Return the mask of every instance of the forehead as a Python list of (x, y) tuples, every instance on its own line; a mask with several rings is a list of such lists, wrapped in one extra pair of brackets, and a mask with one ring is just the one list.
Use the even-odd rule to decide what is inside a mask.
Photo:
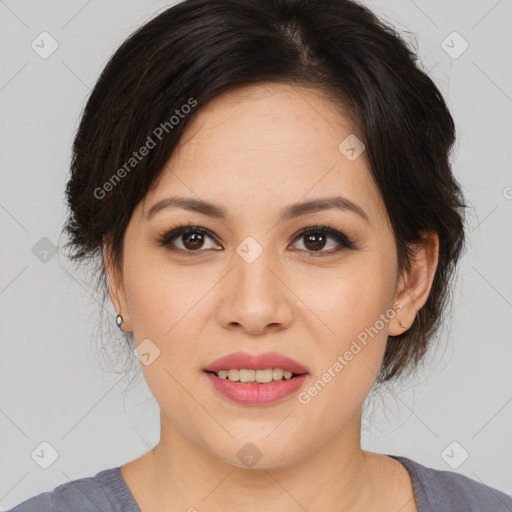
[(273, 215), (285, 205), (309, 199), (340, 195), (361, 206), (375, 224), (386, 213), (377, 188), (368, 169), (364, 151), (357, 159), (347, 158), (346, 147), (352, 145), (357, 135), (344, 108), (328, 99), (319, 91), (302, 87), (280, 84), (265, 84), (248, 86), (230, 91), (217, 97), (201, 109), (185, 130), (177, 147), (154, 187), (144, 199), (144, 212), (148, 211), (153, 204), (169, 196), (183, 195), (222, 204), (235, 215)]

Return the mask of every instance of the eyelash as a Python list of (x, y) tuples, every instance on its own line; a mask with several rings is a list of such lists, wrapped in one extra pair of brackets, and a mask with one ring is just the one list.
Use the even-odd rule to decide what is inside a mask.
[[(307, 251), (310, 257), (323, 257), (337, 254), (341, 251), (347, 249), (354, 249), (355, 245), (346, 235), (340, 232), (329, 225), (320, 225), (316, 224), (300, 231), (292, 240), (294, 242), (309, 234), (322, 234), (332, 237), (339, 245), (336, 249), (328, 251)], [(173, 240), (181, 235), (197, 233), (208, 236), (215, 241), (215, 237), (209, 229), (193, 225), (189, 224), (181, 224), (160, 234), (157, 245), (165, 247), (169, 250), (176, 253), (181, 253), (192, 256), (197, 256), (205, 250), (200, 249), (193, 251), (170, 247)]]

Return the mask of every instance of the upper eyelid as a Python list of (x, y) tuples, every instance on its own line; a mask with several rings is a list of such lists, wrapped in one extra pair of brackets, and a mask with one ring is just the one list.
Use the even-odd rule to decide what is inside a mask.
[[(178, 226), (168, 229), (163, 232), (162, 238), (166, 237), (172, 233), (173, 238), (188, 230), (193, 232), (194, 231), (202, 231), (208, 236), (214, 239), (218, 238), (214, 232), (208, 228), (198, 225), (187, 224), (187, 225)], [(292, 240), (308, 232), (316, 229), (319, 231), (338, 233), (341, 235), (346, 236), (345, 233), (335, 228), (325, 225), (311, 225), (300, 229), (298, 231), (293, 237)]]

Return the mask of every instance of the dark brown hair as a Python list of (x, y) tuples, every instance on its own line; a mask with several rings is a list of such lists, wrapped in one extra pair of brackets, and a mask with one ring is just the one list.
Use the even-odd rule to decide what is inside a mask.
[[(422, 234), (433, 230), (440, 237), (439, 262), (430, 295), (407, 332), (389, 338), (379, 380), (383, 383), (416, 366), (424, 355), (429, 341), (439, 327), (450, 289), (449, 285), (464, 244), (463, 192), (451, 173), (449, 158), (455, 138), (454, 122), (439, 90), (417, 62), (417, 58), (398, 33), (363, 6), (348, 0), (186, 0), (164, 11), (133, 33), (111, 57), (89, 97), (74, 141), (71, 171), (65, 192), (70, 213), (64, 230), (69, 236), (70, 258), (75, 262), (94, 261), (99, 275), (98, 287), (108, 290), (102, 258), (102, 242), (107, 240), (114, 262), (121, 268), (124, 233), (134, 209), (157, 180), (187, 125), (208, 101), (229, 89), (256, 83), (286, 83), (314, 88), (351, 111), (351, 119), (366, 146), (365, 158), (386, 205), (395, 236), (400, 271), (410, 268), (410, 244), (422, 241)], [(138, 149), (150, 145), (148, 137), (156, 143), (142, 159), (130, 160)], [(133, 336), (126, 335), (133, 349)]]

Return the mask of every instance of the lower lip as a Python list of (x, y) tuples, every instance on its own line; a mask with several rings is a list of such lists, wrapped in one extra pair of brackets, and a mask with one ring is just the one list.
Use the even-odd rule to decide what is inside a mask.
[(217, 391), (232, 401), (246, 405), (261, 405), (273, 403), (283, 399), (287, 397), (299, 389), (307, 378), (308, 374), (299, 375), (291, 379), (262, 384), (253, 384), (233, 382), (228, 379), (219, 378), (216, 374), (205, 372), (208, 377)]

